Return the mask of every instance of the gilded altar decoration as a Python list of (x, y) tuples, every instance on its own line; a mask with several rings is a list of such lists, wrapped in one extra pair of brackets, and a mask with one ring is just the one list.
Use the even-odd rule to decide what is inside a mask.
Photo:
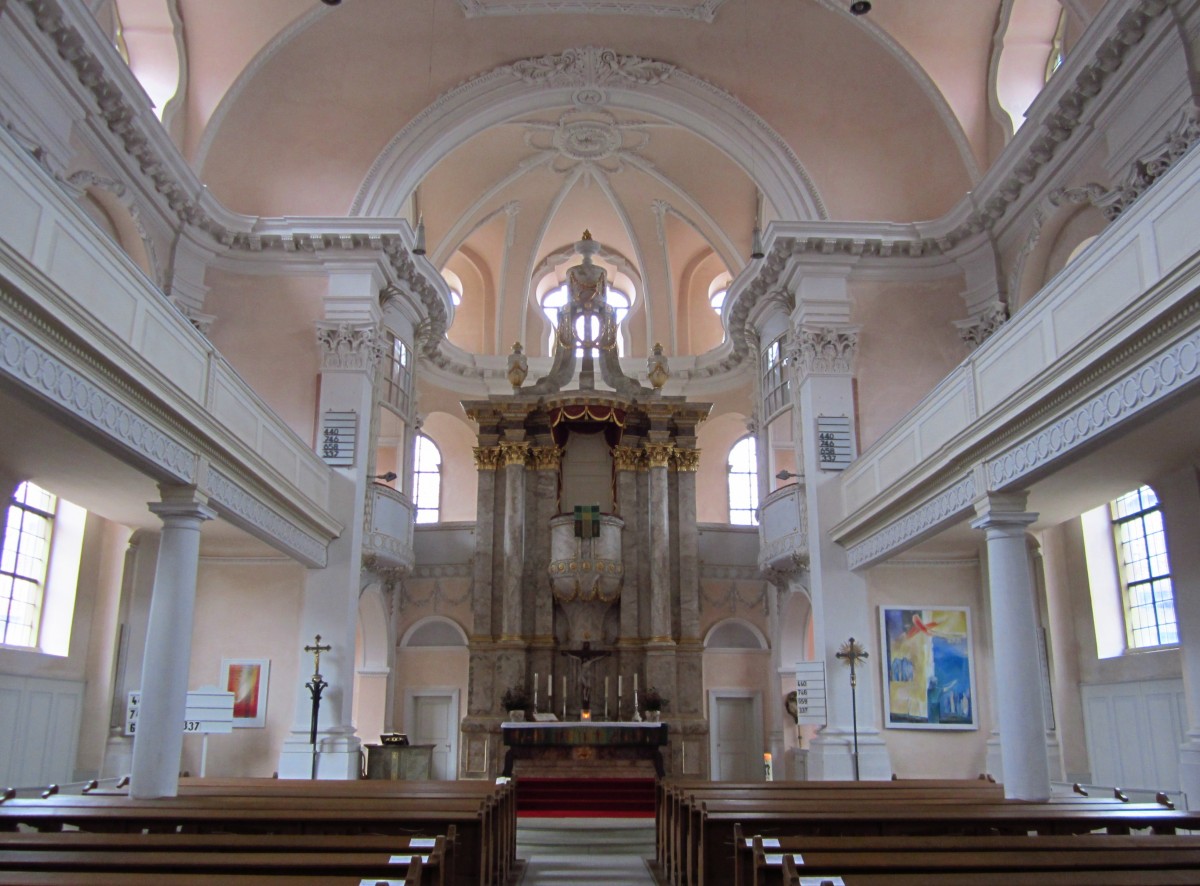
[(514, 390), (519, 389), (524, 382), (528, 374), (528, 359), (523, 352), (522, 344), (518, 341), (513, 344), (511, 353), (507, 359), (507, 378)]

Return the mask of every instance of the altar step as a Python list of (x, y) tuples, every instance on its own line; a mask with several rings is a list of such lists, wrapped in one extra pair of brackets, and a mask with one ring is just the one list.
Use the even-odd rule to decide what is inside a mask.
[(654, 858), (655, 853), (655, 825), (653, 819), (641, 818), (523, 818), (519, 820), (517, 830), (517, 856), (523, 860), (537, 856), (596, 855)]
[(540, 778), (521, 777), (517, 779), (517, 810), (520, 817), (653, 817), (655, 809), (655, 783), (653, 779), (632, 778)]

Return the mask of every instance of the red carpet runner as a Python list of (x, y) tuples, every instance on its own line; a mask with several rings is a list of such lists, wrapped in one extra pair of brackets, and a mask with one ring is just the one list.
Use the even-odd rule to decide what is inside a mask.
[(654, 817), (654, 779), (571, 779), (522, 777), (517, 780), (517, 814), (523, 817)]

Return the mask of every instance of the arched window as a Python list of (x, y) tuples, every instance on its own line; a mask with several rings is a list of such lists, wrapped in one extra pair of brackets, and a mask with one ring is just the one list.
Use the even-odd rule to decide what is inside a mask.
[[(553, 351), (559, 312), (566, 304), (568, 296), (566, 283), (546, 293), (542, 300), (542, 308), (551, 325), (549, 348)], [(615, 322), (619, 330), (630, 309), (631, 301), (630, 296), (618, 289), (608, 286), (606, 296), (606, 303), (615, 309)], [(592, 317), (591, 321), (594, 328), (587, 331), (592, 339), (599, 333), (598, 318)], [(624, 356), (624, 337), (618, 333), (617, 340), (618, 356)], [(580, 317), (577, 323), (577, 333), (583, 338), (585, 330), (581, 329), (585, 318)], [(582, 348), (577, 348), (576, 355), (582, 357)]]
[(1142, 486), (1113, 501), (1110, 506), (1115, 535), (1120, 577), (1123, 586), (1128, 648), (1142, 648), (1179, 643), (1166, 538), (1160, 505), (1155, 492), (1148, 486)]
[(50, 552), (51, 533), (56, 507), (56, 496), (26, 481), (18, 487), (9, 505), (0, 561), (0, 644), (29, 647), (37, 645), (44, 587)]
[(757, 525), (758, 521), (757, 507), (758, 503), (757, 460), (756, 438), (752, 435), (748, 435), (740, 440), (731, 448), (727, 462), (730, 523), (737, 525)]
[(413, 501), (416, 511), (415, 522), (420, 523), (438, 522), (440, 514), (441, 468), (441, 458), (440, 451), (434, 442), (422, 433), (415, 439)]

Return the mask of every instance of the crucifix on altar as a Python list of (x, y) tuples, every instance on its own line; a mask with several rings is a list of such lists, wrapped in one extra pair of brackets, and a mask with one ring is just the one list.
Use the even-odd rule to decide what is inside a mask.
[[(595, 661), (610, 656), (610, 651), (593, 650), (589, 641), (584, 641), (580, 649), (571, 651), (565, 649), (564, 654), (579, 663), (579, 680), (578, 685), (581, 702), (581, 710), (580, 719), (585, 721), (591, 720), (592, 666)], [(604, 699), (604, 719), (607, 720), (607, 709), (608, 701), (606, 693)]]

